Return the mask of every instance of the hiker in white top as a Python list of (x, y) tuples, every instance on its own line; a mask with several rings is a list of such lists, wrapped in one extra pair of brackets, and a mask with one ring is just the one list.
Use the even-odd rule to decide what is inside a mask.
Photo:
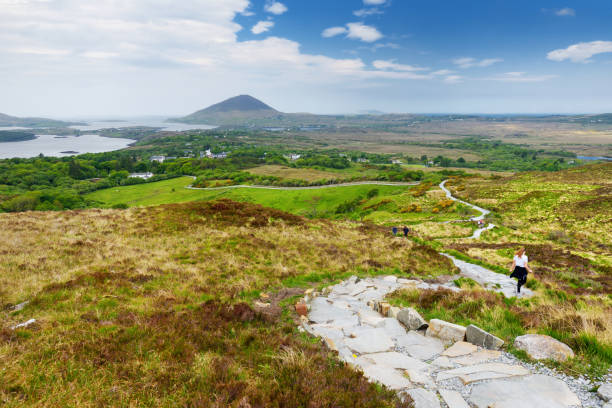
[(525, 248), (521, 247), (516, 253), (514, 257), (511, 269), (512, 273), (509, 277), (514, 277), (518, 279), (517, 286), (517, 295), (520, 295), (520, 291), (521, 287), (526, 283), (528, 273), (534, 273), (531, 269), (528, 264), (528, 258), (525, 252)]

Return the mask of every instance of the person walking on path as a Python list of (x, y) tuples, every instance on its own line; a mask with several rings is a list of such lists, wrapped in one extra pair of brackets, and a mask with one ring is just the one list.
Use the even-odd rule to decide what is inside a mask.
[(408, 235), (409, 231), (410, 231), (408, 227), (406, 226), (405, 227), (404, 225), (403, 230), (404, 235), (407, 239)]
[(393, 227), (392, 230), (393, 235), (396, 236), (398, 232), (398, 228), (397, 227)]
[(525, 252), (525, 248), (521, 247), (516, 253), (513, 259), (512, 268), (511, 266), (512, 272), (510, 276), (518, 279), (517, 286), (517, 295), (520, 295), (521, 286), (523, 286), (526, 282), (528, 273), (534, 273), (531, 269), (528, 264), (528, 258)]

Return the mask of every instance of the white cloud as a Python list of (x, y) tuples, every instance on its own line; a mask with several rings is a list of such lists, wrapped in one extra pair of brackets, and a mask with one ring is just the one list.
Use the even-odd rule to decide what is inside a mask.
[(444, 82), (447, 83), (451, 84), (455, 84), (463, 82), (462, 79), (464, 77), (457, 75), (449, 75), (444, 78)]
[(347, 37), (353, 39), (357, 39), (366, 42), (374, 42), (384, 37), (375, 27), (369, 26), (362, 23), (357, 22), (357, 23), (347, 23), (348, 32)]
[(385, 70), (404, 71), (408, 72), (413, 71), (426, 71), (430, 69), (425, 68), (395, 63), (394, 61), (384, 60), (375, 60), (372, 64), (374, 67), (380, 70)]
[(593, 41), (591, 42), (585, 42), (572, 45), (565, 49), (559, 49), (552, 51), (547, 54), (547, 58), (550, 60), (557, 61), (571, 60), (572, 62), (583, 63), (592, 62), (591, 57), (598, 54), (607, 53), (612, 52), (612, 41)]
[(282, 3), (275, 1), (269, 1), (265, 4), (264, 9), (265, 11), (272, 14), (279, 15), (283, 14), (288, 11), (288, 8)]
[(322, 36), (325, 38), (330, 38), (339, 35), (347, 33), (349, 31), (344, 27), (331, 27), (326, 29), (322, 32)]
[(384, 37), (375, 27), (370, 26), (357, 22), (355, 23), (349, 23), (344, 27), (338, 26), (325, 29), (322, 33), (323, 38), (328, 38), (344, 34), (346, 34), (346, 38), (355, 39), (370, 43), (375, 42)]
[(455, 73), (455, 71), (446, 69), (441, 69), (443, 70), (439, 70), (432, 72), (432, 75), (437, 75), (442, 76), (449, 75)]
[(260, 21), (254, 25), (251, 30), (252, 33), (256, 34), (260, 34), (268, 31), (272, 28), (274, 27), (274, 22), (270, 21)]
[(357, 17), (366, 17), (372, 15), (376, 15), (383, 14), (385, 13), (377, 8), (364, 8), (354, 11), (353, 14)]
[(89, 51), (81, 54), (80, 55), (86, 58), (97, 59), (105, 59), (117, 57), (119, 56), (119, 54), (115, 52), (93, 51)]
[(363, 0), (364, 4), (367, 5), (381, 5), (386, 3), (386, 0)]
[(554, 11), (554, 14), (558, 16), (575, 16), (576, 14), (575, 10), (571, 8), (567, 7), (565, 8), (564, 8), (557, 10)]
[(482, 67), (486, 67), (503, 61), (503, 59), (493, 58), (478, 60), (474, 58), (470, 57), (464, 57), (453, 60), (453, 63), (461, 68)]
[(524, 72), (509, 72), (486, 78), (488, 80), (504, 82), (541, 82), (549, 80), (558, 77), (555, 75), (528, 75)]

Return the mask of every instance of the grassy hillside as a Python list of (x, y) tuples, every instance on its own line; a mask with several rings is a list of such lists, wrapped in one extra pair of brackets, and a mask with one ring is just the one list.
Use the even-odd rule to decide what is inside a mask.
[[(357, 223), (307, 220), (297, 216), (249, 204), (224, 201), (213, 203), (201, 202), (132, 209), (0, 214), (0, 227), (6, 234), (0, 257), (0, 395), (3, 407), (39, 406), (262, 407), (403, 407), (392, 393), (381, 390), (337, 360), (312, 338), (298, 333), (290, 306), (305, 287), (318, 285), (356, 275), (392, 273), (402, 276), (452, 274), (455, 267), (434, 251), (404, 239), (390, 239), (387, 231)], [(8, 328), (34, 317), (36, 324), (14, 331)], [(11, 305), (27, 300), (31, 302), (20, 312), (11, 312)], [(271, 302), (264, 308), (258, 302)]]
[(250, 188), (240, 188), (209, 190), (192, 190), (184, 188), (194, 180), (187, 177), (158, 182), (100, 190), (86, 195), (86, 199), (94, 201), (105, 207), (122, 205), (133, 206), (144, 206), (202, 200), (229, 199), (237, 201), (255, 203), (304, 216), (315, 217), (364, 219), (381, 224), (404, 223), (414, 224), (424, 221), (443, 221), (464, 217), (473, 213), (461, 205), (456, 203), (447, 208), (442, 191), (428, 184), (421, 186), (401, 186), (369, 185), (334, 187), (300, 190), (274, 190)]

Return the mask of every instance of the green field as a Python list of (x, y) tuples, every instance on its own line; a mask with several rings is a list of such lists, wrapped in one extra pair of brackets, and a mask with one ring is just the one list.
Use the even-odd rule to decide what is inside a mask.
[[(236, 201), (254, 203), (300, 215), (312, 217), (334, 217), (339, 215), (338, 207), (350, 203), (347, 210), (341, 212), (344, 218), (363, 219), (382, 224), (394, 222), (412, 223), (426, 221), (441, 221), (453, 219), (470, 214), (463, 206), (457, 205), (438, 213), (433, 212), (434, 207), (442, 199), (442, 195), (433, 191), (422, 197), (414, 197), (412, 193), (416, 187), (411, 186), (362, 185), (296, 190), (272, 190), (256, 188), (233, 188), (213, 190), (193, 190), (185, 188), (193, 182), (190, 176), (157, 182), (99, 190), (87, 195), (86, 199), (95, 201), (99, 207), (129, 206), (127, 207), (148, 206), (204, 200), (230, 199)], [(418, 204), (422, 209), (418, 212), (401, 212), (410, 204)], [(376, 195), (370, 192), (374, 190), (378, 191)]]

